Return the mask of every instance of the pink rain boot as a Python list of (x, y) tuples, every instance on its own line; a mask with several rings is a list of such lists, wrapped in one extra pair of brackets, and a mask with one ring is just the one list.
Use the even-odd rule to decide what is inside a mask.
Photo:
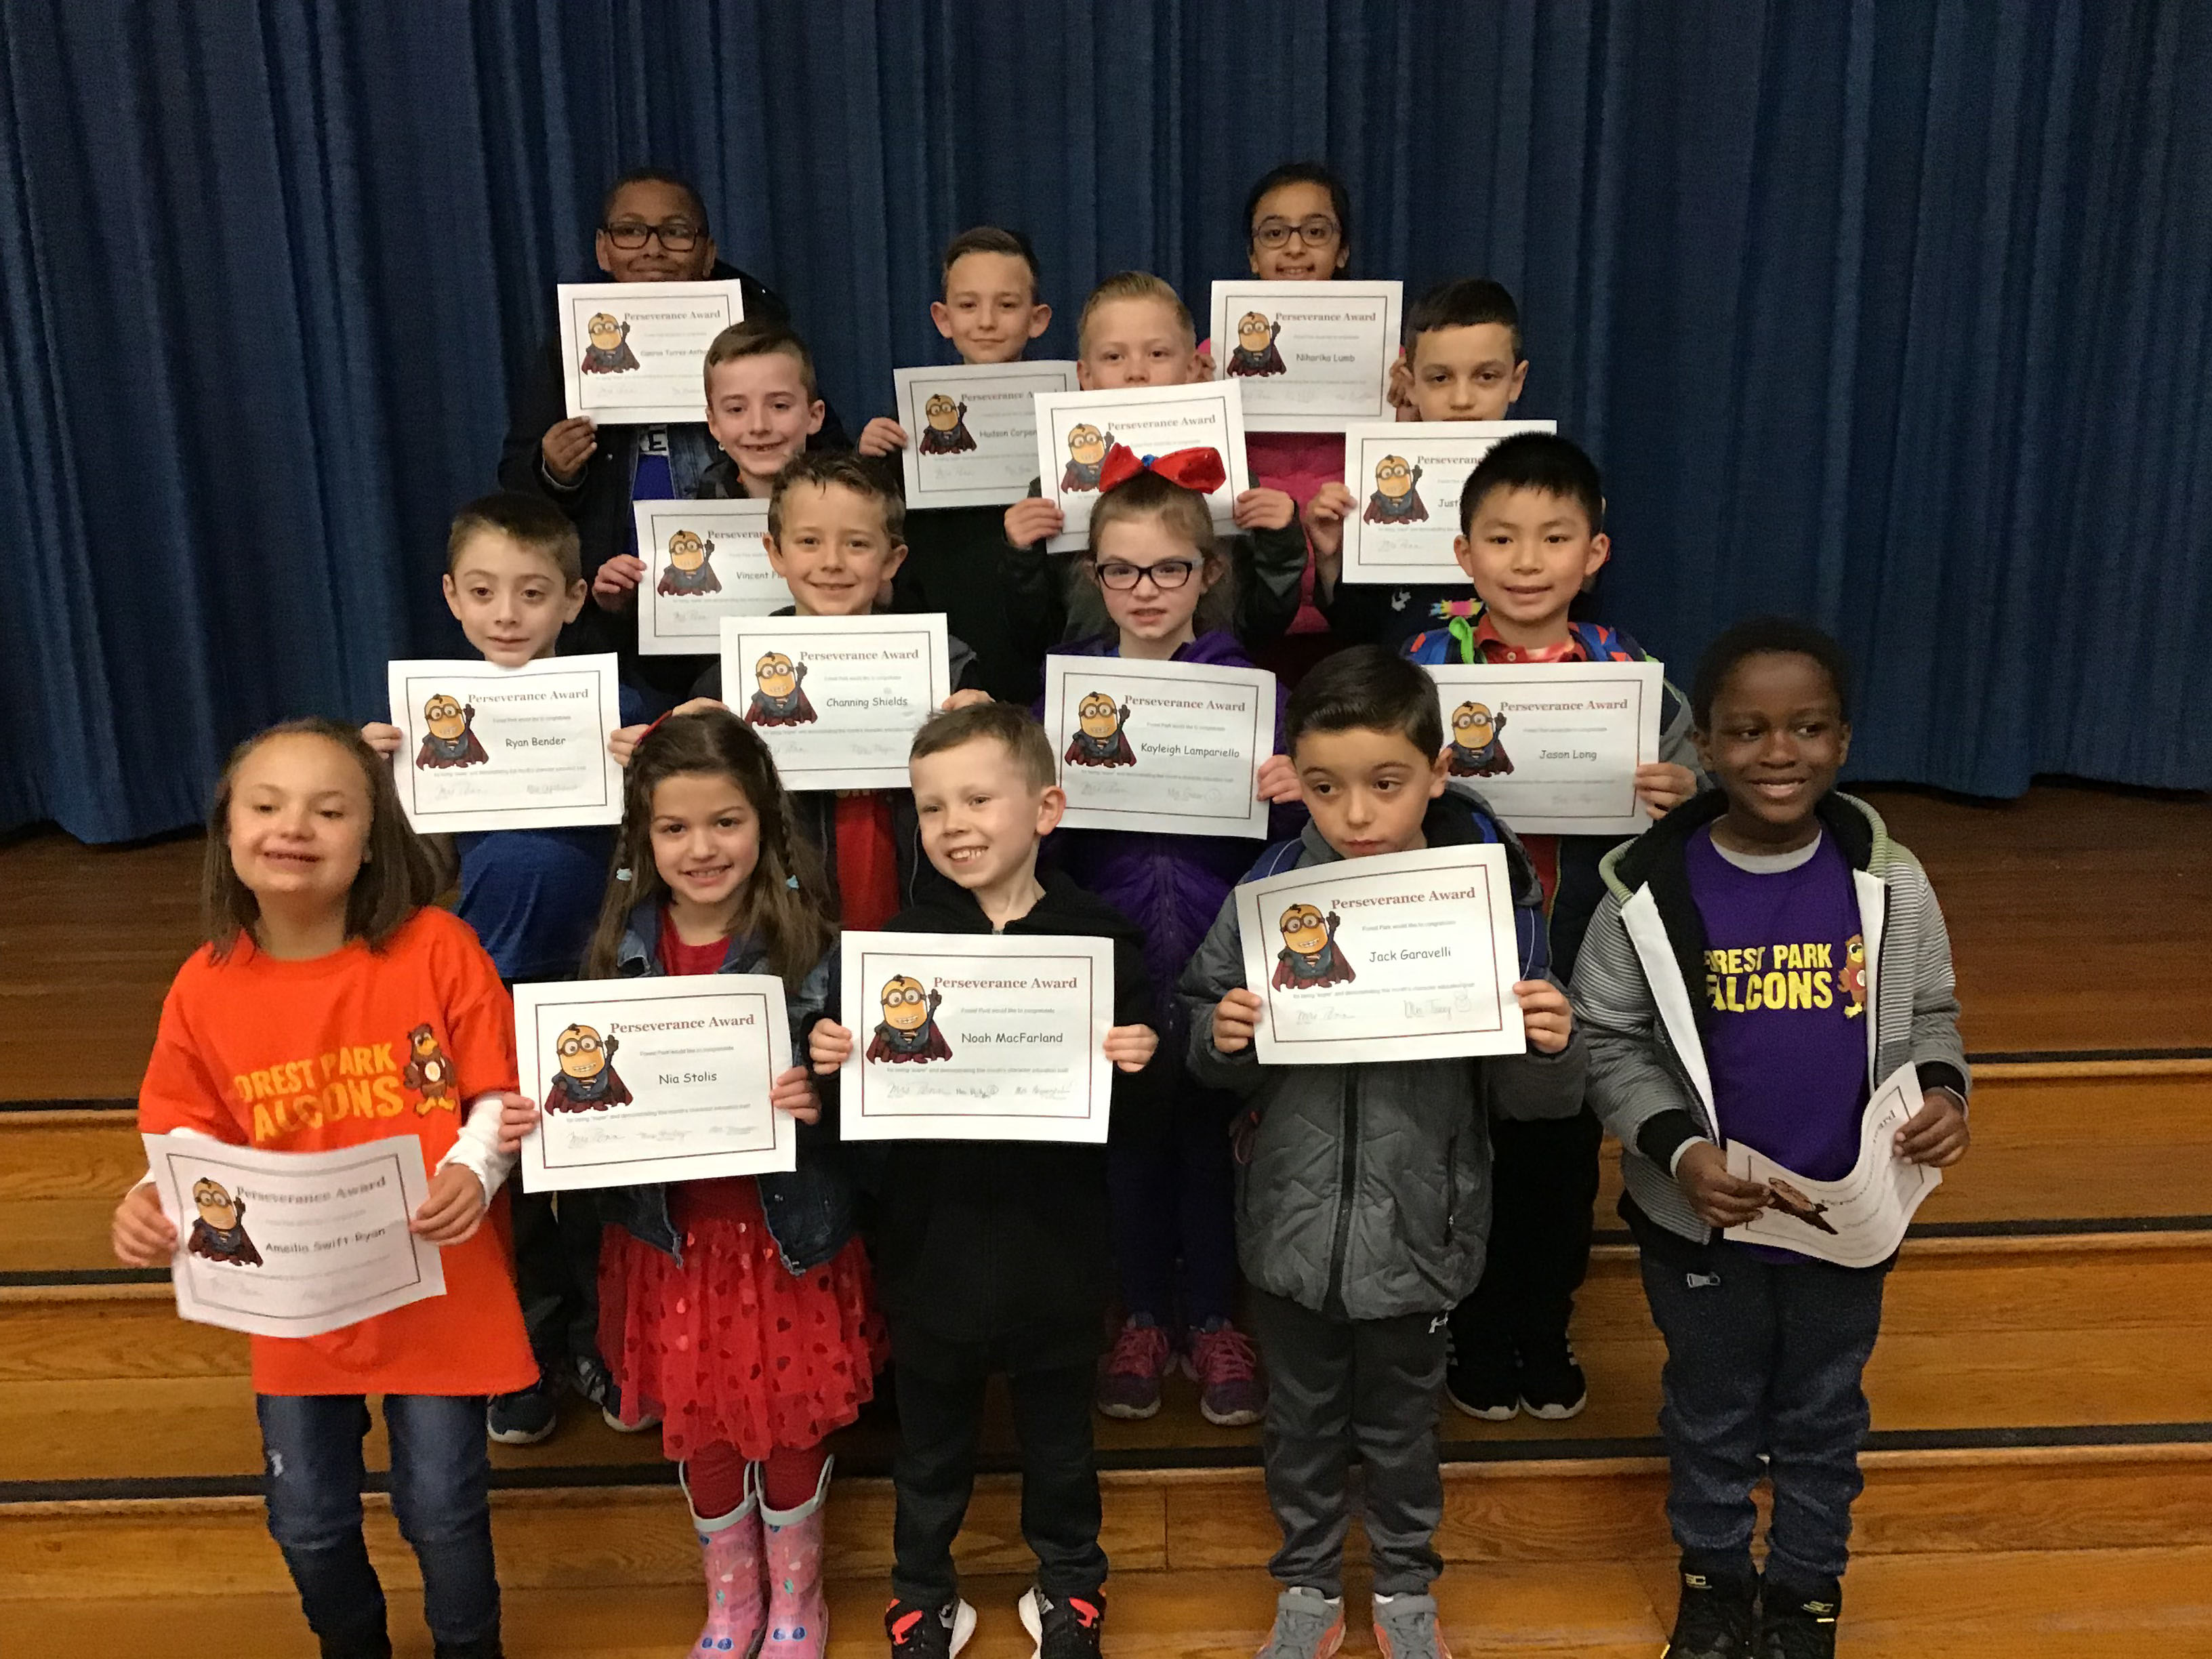
[(828, 1610), (822, 1584), (824, 1526), (823, 1510), (835, 1463), (826, 1459), (814, 1496), (794, 1510), (778, 1511), (762, 1500), (759, 1510), (764, 1528), (769, 1591), (768, 1632), (759, 1659), (823, 1659), (827, 1649)]
[(744, 1498), (738, 1510), (723, 1517), (705, 1520), (693, 1512), (691, 1519), (702, 1546), (709, 1601), (706, 1625), (691, 1650), (691, 1659), (751, 1659), (762, 1642), (765, 1603), (760, 1506), (754, 1488), (753, 1466), (747, 1466)]

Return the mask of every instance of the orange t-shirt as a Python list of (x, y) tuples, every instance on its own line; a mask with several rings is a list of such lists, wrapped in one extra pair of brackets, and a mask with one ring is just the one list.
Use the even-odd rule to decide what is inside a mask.
[[(275, 960), (243, 935), (222, 963), (204, 945), (182, 966), (167, 994), (139, 1099), (139, 1127), (148, 1133), (192, 1128), (226, 1143), (284, 1152), (319, 1152), (408, 1134), (420, 1139), (428, 1170), (455, 1145), (466, 1103), (480, 1093), (517, 1087), (511, 1002), (491, 961), (468, 926), (445, 910), (426, 907), (404, 923), (380, 952), (359, 939), (313, 961)], [(446, 1292), (312, 1338), (252, 1337), (254, 1389), (270, 1395), (368, 1394), (489, 1395), (521, 1389), (537, 1378), (497, 1215), (464, 1243), (442, 1249)]]

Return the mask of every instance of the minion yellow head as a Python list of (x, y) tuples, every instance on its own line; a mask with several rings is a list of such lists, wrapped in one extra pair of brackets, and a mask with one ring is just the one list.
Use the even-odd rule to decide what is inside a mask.
[(1486, 705), (1476, 702), (1466, 702), (1454, 710), (1451, 720), (1453, 739), (1457, 745), (1471, 750), (1479, 750), (1489, 744), (1494, 738), (1495, 728), (1492, 713)]
[(687, 530), (679, 530), (670, 538), (667, 548), (670, 564), (676, 568), (688, 572), (697, 569), (703, 562), (706, 555), (706, 544), (696, 533)]
[(781, 698), (789, 696), (797, 687), (797, 676), (791, 659), (781, 653), (769, 653), (757, 660), (755, 671), (757, 681), (762, 692), (771, 697)]
[(587, 321), (586, 329), (592, 348), (603, 351), (612, 351), (622, 344), (623, 337), (623, 326), (619, 320), (610, 313), (599, 313), (592, 315)]
[(1085, 696), (1079, 706), (1079, 723), (1085, 734), (1095, 739), (1103, 739), (1112, 736), (1118, 728), (1120, 719), (1119, 709), (1114, 699), (1106, 694), (1094, 692)]
[(1066, 439), (1071, 458), (1077, 463), (1086, 466), (1098, 465), (1104, 457), (1106, 447), (1103, 434), (1096, 426), (1083, 422), (1071, 429)]
[(567, 1076), (585, 1081), (597, 1075), (606, 1064), (599, 1034), (589, 1025), (573, 1024), (560, 1032), (556, 1047), (561, 1069)]
[(926, 417), (930, 427), (941, 432), (949, 432), (957, 425), (960, 418), (957, 405), (953, 398), (942, 393), (929, 396), (924, 406)]
[(436, 694), (424, 703), (423, 713), (427, 729), (440, 739), (448, 741), (459, 738), (465, 729), (465, 722), (461, 706), (456, 699), (447, 694)]
[(1272, 337), (1270, 321), (1267, 316), (1255, 311), (1245, 313), (1238, 321), (1237, 327), (1239, 347), (1246, 351), (1255, 353), (1264, 351), (1270, 344)]
[(911, 977), (898, 975), (884, 983), (880, 998), (884, 1022), (893, 1029), (905, 1033), (920, 1030), (930, 1018), (923, 986)]
[(1322, 914), (1311, 904), (1293, 904), (1283, 913), (1279, 926), (1286, 946), (1302, 956), (1316, 956), (1328, 945), (1329, 937), (1328, 928)]
[(216, 1231), (228, 1231), (239, 1224), (238, 1210), (234, 1200), (222, 1185), (210, 1179), (202, 1178), (195, 1182), (192, 1191), (193, 1204), (201, 1219)]
[(1412, 468), (1405, 458), (1395, 454), (1384, 456), (1377, 464), (1375, 470), (1376, 486), (1379, 493), (1394, 499), (1401, 498), (1413, 489)]

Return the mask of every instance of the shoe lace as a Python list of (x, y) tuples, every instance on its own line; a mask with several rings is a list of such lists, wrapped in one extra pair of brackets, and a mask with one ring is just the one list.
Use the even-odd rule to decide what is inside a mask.
[(1377, 1622), (1388, 1628), (1390, 1659), (1440, 1659), (1437, 1617), (1430, 1608), (1377, 1608)]
[(1737, 1601), (1723, 1589), (1696, 1589), (1684, 1585), (1674, 1633), (1674, 1644), (1691, 1654), (1749, 1655), (1751, 1650), (1751, 1620), (1749, 1605)]
[(1279, 1598), (1273, 1632), (1267, 1647), (1260, 1659), (1305, 1659), (1317, 1652), (1323, 1639), (1338, 1616), (1338, 1609), (1316, 1595), (1288, 1595)]
[(1252, 1381), (1256, 1373), (1256, 1357), (1251, 1340), (1237, 1328), (1225, 1324), (1215, 1329), (1192, 1334), (1192, 1361), (1203, 1387), (1216, 1387), (1228, 1382)]
[(1764, 1624), (1758, 1659), (1832, 1659), (1835, 1651), (1833, 1620), (1824, 1623), (1802, 1607), (1791, 1606), (1772, 1609)]
[(1098, 1653), (1103, 1611), (1096, 1600), (1080, 1596), (1045, 1599), (1040, 1622), (1042, 1626), (1042, 1652), (1048, 1656), (1079, 1656), (1085, 1659)]
[(1166, 1333), (1155, 1324), (1141, 1324), (1133, 1319), (1124, 1324), (1111, 1350), (1107, 1368), (1109, 1374), (1157, 1376), (1165, 1366), (1170, 1350)]
[(922, 1605), (894, 1600), (889, 1606), (884, 1619), (886, 1632), (896, 1650), (910, 1653), (942, 1652), (950, 1646), (945, 1636), (947, 1626), (942, 1611), (931, 1609)]

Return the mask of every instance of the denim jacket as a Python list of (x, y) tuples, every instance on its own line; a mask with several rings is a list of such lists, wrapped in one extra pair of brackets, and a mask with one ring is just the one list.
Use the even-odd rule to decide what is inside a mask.
[[(767, 1224), (786, 1270), (797, 1276), (834, 1258), (854, 1233), (854, 1190), (842, 1163), (830, 1091), (825, 1091), (823, 1120), (816, 1125), (798, 1125), (799, 1165), (793, 1173), (763, 1174), (756, 1178)], [(601, 1190), (597, 1195), (600, 1217), (681, 1261), (681, 1241), (672, 1219), (667, 1183), (645, 1183)], [(646, 902), (631, 910), (614, 969), (619, 977), (657, 976), (663, 972), (658, 953), (659, 906)], [(804, 1065), (806, 1033), (823, 1011), (836, 969), (834, 950), (786, 997), (795, 1060)], [(720, 971), (725, 973), (773, 973), (759, 940), (733, 936)]]

